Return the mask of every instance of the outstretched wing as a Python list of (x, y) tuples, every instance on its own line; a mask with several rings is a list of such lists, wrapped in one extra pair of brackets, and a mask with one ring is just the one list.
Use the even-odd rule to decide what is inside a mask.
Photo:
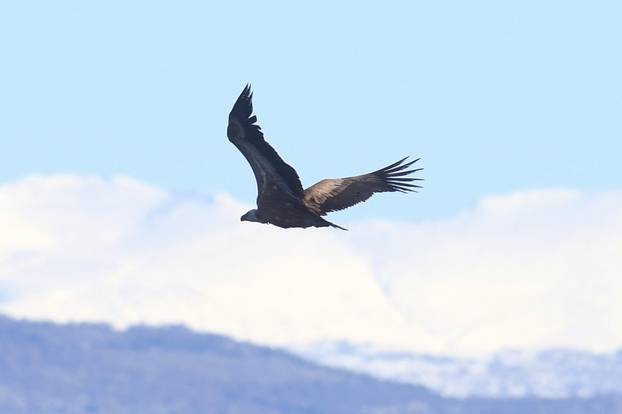
[(419, 159), (404, 163), (408, 157), (386, 167), (371, 173), (358, 176), (336, 179), (325, 179), (304, 190), (304, 204), (318, 215), (323, 215), (329, 212), (345, 209), (370, 198), (375, 192), (407, 192), (414, 191), (422, 186), (410, 182), (423, 180), (420, 178), (408, 177), (409, 174), (422, 170), (421, 168), (406, 170)]
[(229, 115), (229, 120), (227, 130), (227, 135), (229, 139), (240, 151), (250, 164), (256, 179), (259, 197), (269, 186), (272, 191), (275, 185), (279, 191), (288, 192), (296, 196), (301, 197), (303, 193), (301, 182), (294, 168), (283, 161), (278, 154), (264, 139), (260, 126), (256, 124), (257, 118), (253, 114), (251, 86), (247, 84), (235, 103)]

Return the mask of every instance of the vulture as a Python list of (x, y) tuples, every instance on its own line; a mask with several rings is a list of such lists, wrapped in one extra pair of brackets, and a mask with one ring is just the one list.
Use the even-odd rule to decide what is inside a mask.
[(228, 138), (244, 156), (252, 168), (257, 183), (257, 208), (248, 211), (239, 220), (271, 224), (283, 228), (333, 227), (343, 230), (348, 230), (323, 218), (327, 213), (344, 209), (365, 201), (377, 192), (410, 192), (422, 187), (415, 183), (423, 179), (409, 176), (423, 168), (407, 169), (420, 159), (411, 160), (407, 157), (373, 172), (356, 176), (333, 179), (324, 179), (306, 189), (302, 185), (296, 170), (284, 161), (269, 143), (265, 141), (261, 128), (257, 123), (257, 118), (253, 113), (251, 85), (247, 85), (241, 93), (229, 114), (227, 133)]

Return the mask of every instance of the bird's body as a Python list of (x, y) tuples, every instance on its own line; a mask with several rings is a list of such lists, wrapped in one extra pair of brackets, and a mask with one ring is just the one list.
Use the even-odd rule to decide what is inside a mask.
[(283, 161), (277, 153), (264, 139), (256, 117), (252, 115), (252, 94), (248, 85), (242, 92), (230, 113), (227, 134), (228, 138), (242, 153), (250, 164), (256, 179), (258, 188), (257, 209), (251, 210), (241, 217), (241, 221), (250, 221), (272, 224), (282, 228), (301, 227), (333, 227), (345, 229), (326, 220), (322, 216), (329, 212), (344, 209), (366, 200), (376, 192), (408, 192), (420, 187), (410, 182), (422, 179), (405, 176), (422, 169), (406, 170), (417, 160), (406, 162), (405, 158), (387, 167), (368, 174), (337, 179), (325, 179), (304, 190), (297, 173), (292, 167)]

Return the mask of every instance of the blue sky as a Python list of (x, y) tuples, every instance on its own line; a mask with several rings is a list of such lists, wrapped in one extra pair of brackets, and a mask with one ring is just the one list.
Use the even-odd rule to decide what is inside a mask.
[(309, 185), (320, 179), (362, 173), (383, 166), (407, 154), (423, 157), (425, 189), (417, 196), (388, 195), (346, 213), (353, 218), (385, 217), (411, 219), (445, 217), (472, 205), (484, 195), (528, 189), (560, 187), (591, 191), (619, 188), (622, 176), (619, 159), (622, 148), (622, 55), (620, 51), (622, 5), (618, 2), (353, 2), (169, 2), (160, 1), (52, 2), (4, 2), (0, 8), (0, 147), (3, 153), (0, 183), (34, 174), (73, 173), (106, 176), (125, 174), (166, 189), (206, 193), (226, 192), (247, 203), (255, 200), (255, 183), (246, 162), (224, 136), (229, 108), (247, 81), (255, 88), (255, 108), (268, 139)]
[[(23, 2), (4, 2), (0, 9), (0, 311), (18, 317), (108, 321), (122, 327), (132, 323), (184, 323), (194, 328), (277, 345), (329, 339), (382, 344), (441, 353), (483, 353), (505, 348), (571, 347), (601, 351), (617, 350), (622, 342), (622, 285), (620, 281), (622, 220), (621, 168), (622, 104), (621, 4), (598, 2), (353, 2), (265, 3), (124, 1), (88, 2)], [(329, 219), (353, 231), (292, 230), (242, 223), (238, 218), (256, 198), (256, 186), (248, 164), (224, 136), (228, 112), (246, 82), (254, 85), (256, 113), (269, 141), (299, 172), (304, 183), (373, 171), (409, 154), (423, 157), (425, 188), (417, 195), (385, 194)]]

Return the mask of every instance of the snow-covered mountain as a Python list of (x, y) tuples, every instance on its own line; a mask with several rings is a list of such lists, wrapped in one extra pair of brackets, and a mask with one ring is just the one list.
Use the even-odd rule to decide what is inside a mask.
[(573, 350), (555, 349), (540, 351), (505, 351), (481, 358), (463, 358), (381, 350), (375, 347), (338, 342), (293, 347), (293, 351), (304, 357), (327, 366), (338, 367), (371, 374), (377, 377), (406, 383), (423, 385), (446, 396), (459, 397), (489, 397), (498, 398), (535, 396), (550, 398), (587, 397), (610, 394), (622, 394), (622, 351), (609, 354), (597, 354)]
[(239, 342), (223, 336), (193, 332), (181, 326), (146, 327), (137, 325), (121, 332), (103, 324), (77, 324), (59, 325), (52, 323), (14, 320), (0, 316), (0, 414), (132, 414), (136, 413), (187, 414), (289, 414), (296, 413), (319, 414), (561, 414), (622, 414), (622, 396), (611, 395), (588, 398), (548, 399), (536, 398), (496, 399), (474, 398), (445, 398), (420, 386), (383, 381), (365, 375), (319, 366), (280, 350)]

